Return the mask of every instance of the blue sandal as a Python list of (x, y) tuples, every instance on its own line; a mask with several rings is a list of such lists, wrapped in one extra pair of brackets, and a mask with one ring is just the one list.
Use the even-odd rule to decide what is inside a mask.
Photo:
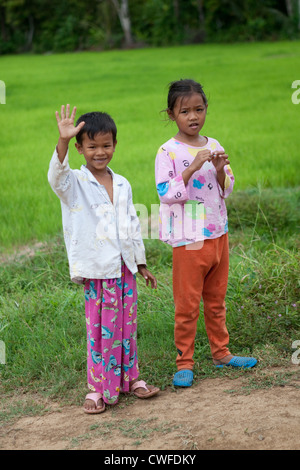
[(193, 381), (193, 371), (189, 369), (182, 369), (175, 373), (173, 380), (173, 384), (174, 386), (185, 387), (189, 387), (192, 385)]
[(258, 360), (252, 357), (247, 357), (233, 356), (233, 357), (228, 363), (224, 364), (216, 365), (217, 368), (221, 368), (229, 366), (235, 367), (246, 368), (251, 368), (255, 366)]

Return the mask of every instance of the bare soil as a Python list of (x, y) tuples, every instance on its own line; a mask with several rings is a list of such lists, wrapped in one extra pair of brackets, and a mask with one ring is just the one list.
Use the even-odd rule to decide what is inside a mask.
[(26, 416), (10, 421), (0, 428), (0, 449), (7, 450), (141, 450), (300, 450), (300, 404), (299, 395), (300, 381), (299, 366), (292, 366), (292, 378), (286, 385), (260, 389), (249, 389), (243, 377), (233, 378), (226, 377), (205, 379), (190, 388), (168, 389), (147, 400), (141, 400), (131, 397), (121, 399), (118, 405), (108, 407), (102, 415), (88, 415), (82, 412), (82, 406), (63, 406), (51, 401), (44, 400), (44, 412), (37, 416)]

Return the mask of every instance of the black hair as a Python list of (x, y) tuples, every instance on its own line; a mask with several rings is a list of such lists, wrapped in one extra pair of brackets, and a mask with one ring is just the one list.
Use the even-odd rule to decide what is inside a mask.
[(84, 121), (86, 123), (76, 136), (76, 139), (79, 144), (82, 144), (82, 136), (86, 133), (90, 139), (93, 139), (96, 134), (102, 134), (111, 133), (113, 138), (113, 142), (116, 142), (117, 130), (116, 125), (114, 121), (109, 114), (102, 112), (90, 112), (80, 116), (76, 123), (76, 127), (80, 122)]
[(168, 99), (167, 102), (168, 106), (167, 111), (173, 111), (177, 100), (179, 97), (183, 98), (188, 95), (195, 94), (193, 93), (198, 93), (202, 96), (204, 104), (207, 105), (208, 101), (201, 84), (191, 79), (179, 79), (181, 80), (171, 82), (169, 85)]

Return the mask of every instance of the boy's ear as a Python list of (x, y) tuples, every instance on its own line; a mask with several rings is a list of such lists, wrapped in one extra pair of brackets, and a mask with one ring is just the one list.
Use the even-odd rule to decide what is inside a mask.
[(82, 145), (77, 142), (75, 142), (75, 146), (79, 154), (82, 154), (83, 152)]
[(113, 143), (114, 149), (114, 152), (117, 144), (117, 140), (116, 139)]

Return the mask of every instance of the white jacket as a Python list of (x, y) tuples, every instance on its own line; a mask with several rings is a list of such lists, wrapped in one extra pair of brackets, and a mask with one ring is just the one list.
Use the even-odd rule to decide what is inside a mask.
[(63, 229), (69, 264), (70, 275), (73, 282), (81, 284), (86, 279), (105, 279), (121, 277), (121, 258), (134, 275), (138, 270), (137, 265), (146, 264), (144, 243), (142, 239), (139, 221), (133, 204), (131, 187), (128, 181), (108, 168), (113, 178), (113, 204), (111, 201), (104, 186), (99, 183), (88, 169), (83, 164), (80, 170), (70, 168), (67, 154), (62, 164), (59, 160), (56, 148), (49, 165), (48, 180), (53, 190), (61, 201)]

